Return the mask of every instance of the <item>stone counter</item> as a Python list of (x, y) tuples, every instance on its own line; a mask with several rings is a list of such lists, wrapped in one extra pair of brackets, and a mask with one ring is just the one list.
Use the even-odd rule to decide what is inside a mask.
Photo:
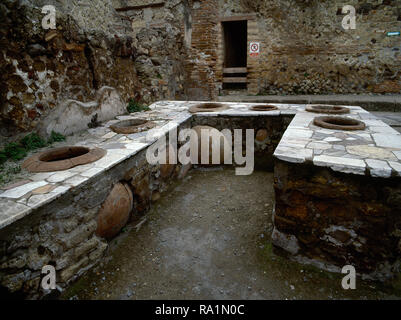
[[(94, 147), (104, 148), (108, 151), (105, 157), (91, 164), (83, 165), (63, 171), (42, 173), (34, 173), (29, 175), (22, 185), (18, 183), (9, 185), (6, 190), (0, 190), (0, 229), (5, 227), (29, 215), (35, 210), (59, 198), (72, 189), (95, 180), (98, 175), (109, 170), (120, 163), (134, 156), (139, 152), (152, 144), (159, 138), (175, 127), (179, 126), (186, 121), (190, 121), (193, 115), (187, 111), (189, 107), (200, 102), (163, 101), (151, 105), (152, 111), (128, 116), (118, 116), (116, 120), (109, 121), (94, 129), (89, 129), (90, 136), (87, 140), (76, 143), (77, 146)], [(220, 112), (205, 112), (194, 117), (229, 117), (273, 117), (278, 119), (280, 115), (292, 117), (302, 106), (281, 105), (279, 111), (267, 112), (248, 111), (250, 105), (230, 103), (231, 109)], [(132, 118), (144, 118), (152, 120), (158, 124), (156, 128), (150, 130), (152, 139), (146, 139), (147, 132), (128, 135), (116, 134), (108, 127), (121, 120), (126, 120)]]
[(344, 131), (321, 128), (314, 125), (313, 119), (320, 115), (302, 110), (295, 116), (274, 154), (276, 158), (287, 162), (298, 163), (312, 162), (316, 166), (328, 167), (335, 171), (375, 177), (401, 176), (401, 134), (368, 112), (358, 107), (347, 107), (352, 110), (343, 116), (363, 121), (366, 125), (366, 130)]
[[(157, 199), (160, 195), (175, 178), (189, 170), (181, 165), (150, 165), (146, 159), (146, 149), (171, 129), (189, 127), (191, 117), (188, 113), (170, 109), (166, 104), (161, 111), (152, 111), (131, 116), (122, 116), (99, 127), (87, 130), (86, 139), (75, 144), (81, 146), (102, 148), (108, 152), (103, 158), (90, 164), (78, 166), (64, 171), (28, 174), (27, 178), (23, 181), (12, 184), (0, 191), (0, 296), (5, 288), (12, 293), (20, 293), (27, 298), (39, 298), (48, 293), (40, 289), (41, 272), (43, 265), (54, 265), (57, 275), (57, 288), (61, 290), (99, 262), (108, 246), (108, 241), (96, 234), (99, 210), (116, 184), (122, 182), (128, 184), (133, 194), (133, 208), (129, 219), (140, 219), (150, 207), (152, 199)], [(152, 119), (157, 125), (152, 131), (152, 135), (146, 138), (146, 132), (127, 135), (117, 134), (110, 130), (109, 126), (118, 121), (133, 118), (141, 118)]]
[[(54, 265), (58, 273), (60, 290), (98, 262), (107, 248), (107, 240), (96, 236), (97, 216), (100, 208), (114, 184), (122, 181), (130, 185), (134, 194), (134, 209), (130, 216), (140, 216), (147, 212), (152, 198), (158, 198), (171, 180), (184, 174), (189, 167), (177, 165), (150, 165), (146, 160), (146, 149), (174, 128), (182, 129), (200, 125), (210, 125), (219, 129), (230, 128), (255, 129), (255, 155), (260, 158), (276, 158), (275, 173), (276, 202), (273, 239), (274, 244), (288, 251), (301, 262), (314, 263), (323, 268), (337, 272), (343, 263), (354, 264), (361, 273), (378, 274), (377, 278), (387, 277), (395, 271), (400, 251), (401, 228), (399, 218), (400, 211), (401, 135), (360, 107), (350, 107), (351, 113), (347, 116), (364, 121), (367, 126), (366, 130), (349, 132), (323, 129), (312, 125), (312, 119), (319, 114), (305, 112), (305, 105), (275, 104), (279, 110), (268, 112), (248, 110), (252, 104), (228, 103), (230, 109), (219, 112), (189, 113), (188, 108), (200, 102), (182, 101), (161, 101), (150, 106), (151, 111), (122, 116), (87, 131), (87, 138), (75, 145), (104, 148), (107, 152), (105, 157), (92, 163), (57, 172), (31, 173), (26, 180), (0, 190), (0, 284), (12, 292), (24, 291), (30, 297), (39, 297), (44, 294), (39, 287), (41, 267), (46, 264)], [(113, 133), (109, 127), (117, 121), (142, 118), (154, 121), (157, 127), (147, 132), (126, 135)], [(380, 273), (375, 272), (378, 264), (382, 264)]]
[(277, 160), (274, 167), (276, 201), (274, 219), (273, 243), (299, 262), (310, 264), (329, 271), (340, 272), (343, 266), (352, 264), (363, 277), (378, 280), (388, 279), (399, 272), (401, 245), (401, 135), (396, 131), (366, 111), (358, 107), (350, 107), (351, 113), (343, 116), (363, 121), (366, 125), (365, 130), (347, 131), (326, 129), (313, 125), (313, 118), (320, 115), (300, 110), (293, 119), (274, 153)]
[(311, 264), (331, 272), (341, 272), (342, 266), (351, 265), (355, 267), (357, 273), (366, 278), (377, 280), (385, 280), (398, 273), (401, 245), (401, 178), (388, 178), (372, 177), (368, 175), (342, 173), (327, 167), (313, 165), (313, 163), (290, 163), (278, 159), (274, 167), (275, 211), (273, 216), (274, 224), (274, 230), (272, 236), (273, 243), (293, 259), (302, 263)]

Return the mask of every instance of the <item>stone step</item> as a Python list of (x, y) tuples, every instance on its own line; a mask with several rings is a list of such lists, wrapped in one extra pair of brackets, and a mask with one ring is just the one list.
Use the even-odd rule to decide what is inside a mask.
[(245, 77), (224, 77), (223, 79), (223, 83), (245, 83), (247, 82), (247, 78)]
[(245, 73), (247, 73), (247, 68), (245, 67), (232, 67), (230, 68), (225, 68), (223, 69), (223, 73), (228, 74)]

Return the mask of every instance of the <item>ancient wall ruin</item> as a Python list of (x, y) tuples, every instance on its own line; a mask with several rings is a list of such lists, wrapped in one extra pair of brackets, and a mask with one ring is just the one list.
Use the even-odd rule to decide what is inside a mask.
[(381, 279), (398, 268), (398, 253), (400, 249), (399, 226), (399, 214), (400, 204), (399, 197), (400, 181), (396, 179), (391, 179), (359, 177), (336, 173), (324, 168), (320, 168), (290, 164), (278, 160), (275, 164), (275, 181), (276, 203), (274, 219), (276, 228), (272, 236), (274, 243), (290, 252), (302, 263), (313, 263), (328, 270), (340, 271), (338, 266), (345, 265), (345, 261), (353, 265), (362, 273), (367, 274), (371, 277)]
[[(356, 30), (343, 30), (342, 21), (345, 16), (342, 12), (344, 1), (204, 1), (196, 2), (197, 6), (193, 11), (193, 49), (200, 48), (207, 54), (192, 72), (192, 76), (208, 72), (204, 79), (213, 78), (215, 84), (212, 96), (221, 93), (223, 74), (224, 42), (220, 23), (229, 18), (233, 20), (248, 20), (248, 46), (252, 40), (260, 43), (260, 53), (258, 57), (250, 57), (248, 52), (248, 94), (298, 94), (401, 93), (400, 70), (400, 37), (388, 37), (387, 32), (399, 30), (401, 25), (401, 1), (347, 1), (346, 4), (353, 5), (356, 10)], [(208, 37), (210, 33), (214, 36)]]
[[(135, 142), (131, 146), (118, 144), (120, 149), (109, 149), (102, 163), (97, 162), (97, 167), (81, 166), (70, 170), (80, 170), (81, 176), (77, 172), (65, 170), (55, 174), (68, 184), (55, 186), (48, 184), (38, 193), (29, 193), (28, 197), (30, 205), (37, 206), (35, 210), (20, 220), (6, 226), (2, 225), (0, 232), (0, 295), (7, 294), (34, 299), (40, 298), (50, 293), (40, 287), (42, 275), (41, 271), (44, 264), (55, 266), (57, 274), (57, 284), (60, 291), (99, 262), (108, 246), (110, 238), (103, 234), (104, 230), (110, 232), (121, 219), (118, 212), (119, 204), (115, 198), (111, 210), (106, 210), (107, 218), (100, 228), (100, 211), (116, 184), (123, 183), (131, 190), (133, 202), (127, 218), (116, 231), (118, 234), (128, 221), (137, 221), (147, 213), (153, 202), (159, 199), (173, 181), (184, 178), (192, 165), (170, 164), (148, 164), (146, 144)], [(113, 148), (117, 138), (127, 139), (126, 136), (118, 135), (103, 127), (96, 129), (99, 135), (97, 143), (105, 142)], [(11, 212), (8, 200), (0, 203), (0, 219), (4, 219)], [(56, 172), (43, 172), (35, 175), (39, 179), (46, 179)], [(190, 121), (186, 120), (181, 123), (178, 130), (190, 127)], [(109, 131), (106, 140), (103, 133), (105, 129)], [(48, 197), (52, 197), (56, 192), (58, 196), (49, 201)], [(72, 175), (73, 179), (68, 181), (64, 180)], [(139, 134), (129, 136), (138, 138)]]
[[(247, 48), (246, 94), (295, 94), (400, 93), (400, 37), (388, 37), (386, 32), (399, 30), (401, 25), (401, 2), (397, 0), (363, 1), (350, 0), (346, 3), (356, 7), (356, 30), (344, 30), (341, 26), (343, 1), (237, 0), (131, 0), (83, 1), (75, 2), (55, 0), (8, 0), (1, 3), (1, 50), (0, 59), (1, 95), (0, 118), (2, 140), (12, 140), (16, 134), (37, 130), (47, 133), (52, 127), (61, 131), (83, 118), (82, 125), (73, 130), (82, 130), (96, 113), (104, 120), (124, 111), (128, 99), (133, 98), (146, 104), (165, 99), (211, 100), (223, 93), (225, 44), (222, 24), (226, 21), (247, 21), (247, 47), (252, 40), (261, 43), (258, 57), (251, 57)], [(45, 30), (41, 29), (42, 5), (54, 4), (57, 11), (57, 30)], [(59, 122), (65, 124), (60, 130)]]
[[(46, 124), (46, 119), (49, 115), (55, 118), (69, 108), (69, 99), (74, 104), (95, 103), (104, 97), (97, 98), (98, 90), (106, 86), (117, 88), (121, 99), (131, 96), (138, 84), (133, 61), (134, 50), (131, 39), (121, 33), (113, 35), (107, 32), (107, 25), (101, 24), (100, 19), (93, 19), (93, 16), (103, 16), (109, 18), (110, 28), (115, 24), (125, 25), (117, 15), (109, 16), (111, 9), (104, 4), (96, 6), (96, 12), (81, 3), (82, 10), (63, 2), (53, 2), (57, 8), (57, 30), (44, 30), (41, 26), (42, 17), (41, 6), (46, 2), (33, 4), (7, 1), (1, 4), (1, 33), (2, 51), (0, 56), (2, 84), (1, 93), (1, 124), (3, 135), (9, 136), (24, 131), (30, 131)], [(81, 22), (65, 12), (81, 16)], [(84, 19), (85, 12), (89, 14)], [(62, 121), (69, 121), (68, 117)]]
[[(400, 37), (387, 37), (386, 32), (399, 30), (401, 25), (401, 1), (243, 1), (247, 6), (260, 14), (258, 23), (262, 49), (259, 63), (260, 67), (259, 87), (261, 91), (271, 94), (287, 93), (292, 94), (361, 93), (367, 92), (380, 93), (401, 93), (400, 70)], [(355, 30), (343, 30), (341, 23), (345, 15), (340, 12), (344, 4), (354, 5), (357, 14)]]
[[(15, 139), (16, 135), (35, 130), (47, 134), (53, 129), (65, 134), (85, 129), (93, 116), (98, 113), (98, 121), (107, 120), (125, 112), (128, 99), (132, 98), (143, 103), (149, 103), (157, 100), (178, 98), (182, 95), (184, 78), (180, 65), (181, 50), (179, 46), (182, 36), (180, 31), (172, 24), (181, 21), (179, 13), (173, 15), (174, 10), (183, 10), (179, 1), (156, 7), (150, 6), (144, 1), (145, 7), (131, 7), (129, 1), (82, 1), (78, 2), (62, 1), (9, 1), (0, 3), (1, 25), (0, 37), (1, 41), (0, 70), (2, 86), (0, 90), (1, 100), (0, 111), (1, 143)], [(45, 15), (40, 11), (44, 5), (55, 5), (57, 30), (44, 30), (40, 24)], [(77, 123), (81, 123), (78, 127), (71, 130)]]

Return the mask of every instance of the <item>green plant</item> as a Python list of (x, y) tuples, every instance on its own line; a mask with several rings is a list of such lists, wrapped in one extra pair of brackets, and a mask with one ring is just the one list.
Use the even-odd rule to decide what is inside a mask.
[(44, 147), (47, 145), (45, 140), (35, 133), (31, 133), (20, 140), (20, 143), (26, 150), (27, 151), (33, 150)]
[(3, 152), (7, 159), (12, 158), (10, 159), (16, 160), (20, 160), (24, 158), (27, 154), (27, 152), (23, 145), (22, 145), (19, 143), (12, 142), (12, 143), (7, 144), (2, 152)]
[(0, 164), (5, 162), (6, 160), (7, 162), (7, 156), (4, 150), (0, 151)]
[(61, 134), (54, 131), (52, 131), (49, 139), (48, 140), (48, 144), (50, 145), (55, 142), (58, 142), (65, 141), (66, 137)]
[(19, 173), (21, 172), (21, 168), (18, 164), (17, 166), (13, 166), (8, 169), (8, 173), (15, 174)]
[(29, 134), (17, 142), (12, 142), (5, 145), (3, 150), (0, 150), (0, 164), (4, 163), (10, 159), (17, 161), (25, 158), (28, 152), (34, 150), (44, 147), (58, 141), (64, 141), (66, 137), (56, 132), (52, 131), (51, 135), (47, 142), (45, 140), (35, 133)]
[(149, 107), (142, 105), (138, 102), (131, 98), (128, 103), (127, 110), (130, 113), (145, 111), (149, 111), (150, 109)]

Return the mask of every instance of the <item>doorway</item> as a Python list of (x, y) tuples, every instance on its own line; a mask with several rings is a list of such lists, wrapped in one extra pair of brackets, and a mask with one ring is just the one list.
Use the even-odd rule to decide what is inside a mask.
[(246, 89), (247, 79), (247, 36), (247, 20), (242, 20), (238, 21), (230, 21), (222, 22), (224, 41), (224, 54), (223, 89)]
[(247, 63), (246, 59), (247, 43), (247, 19), (242, 21), (235, 21), (223, 22), (225, 52), (224, 67), (227, 68), (246, 67)]

